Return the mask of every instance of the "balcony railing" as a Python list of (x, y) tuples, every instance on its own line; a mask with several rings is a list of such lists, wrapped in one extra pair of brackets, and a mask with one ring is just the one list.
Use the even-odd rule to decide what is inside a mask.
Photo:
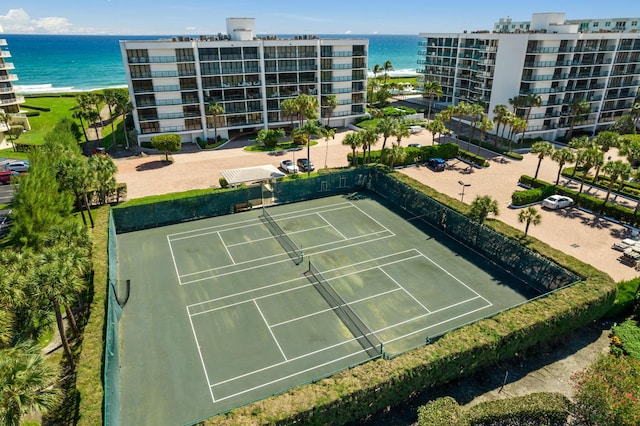
[(7, 42), (6, 39), (0, 39), (0, 46), (7, 46)]
[(0, 88), (0, 94), (7, 93), (12, 93), (16, 90), (14, 88), (10, 87), (4, 87)]
[(0, 69), (8, 70), (13, 69), (15, 69), (15, 65), (13, 63), (9, 62), (0, 62)]
[(179, 85), (163, 85), (161, 86), (153, 86), (153, 87), (152, 91), (157, 92), (179, 91), (181, 90), (181, 89)]
[(2, 105), (6, 105), (19, 103), (23, 103), (26, 101), (25, 100), (24, 96), (15, 96), (14, 98), (6, 99), (0, 99), (0, 104)]
[[(146, 59), (150, 63), (166, 63), (177, 62), (177, 61), (175, 56), (151, 56)], [(142, 59), (144, 58), (139, 58)], [(142, 62), (144, 61), (139, 61)]]
[(11, 55), (10, 51), (0, 50), (0, 58), (7, 58), (11, 57)]
[(348, 93), (352, 93), (352, 89), (350, 88), (335, 88), (337, 89), (327, 90), (322, 90), (322, 94), (324, 95), (329, 94), (335, 94)]

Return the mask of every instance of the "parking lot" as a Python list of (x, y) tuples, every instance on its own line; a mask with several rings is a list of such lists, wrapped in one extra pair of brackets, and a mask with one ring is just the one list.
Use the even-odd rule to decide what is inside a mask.
[[(225, 149), (174, 154), (174, 164), (157, 168), (145, 168), (140, 166), (157, 160), (156, 156), (120, 158), (116, 160), (118, 168), (117, 180), (128, 184), (128, 198), (137, 198), (151, 195), (177, 192), (193, 189), (219, 186), (220, 170), (236, 166), (244, 167), (269, 164), (279, 167), (280, 161), (288, 156), (293, 161), (300, 157), (306, 157), (306, 152), (286, 152), (281, 156), (271, 156), (266, 153), (247, 152), (242, 149), (249, 141), (241, 141), (228, 145)], [(554, 211), (543, 210), (540, 205), (536, 207), (542, 215), (542, 223), (529, 227), (529, 235), (539, 239), (557, 249), (567, 253), (604, 271), (617, 281), (636, 277), (637, 271), (620, 263), (617, 259), (621, 253), (611, 249), (613, 243), (631, 235), (630, 229), (574, 207)], [(524, 226), (517, 221), (518, 210), (509, 208), (512, 192), (523, 189), (516, 184), (521, 175), (534, 175), (538, 159), (536, 155), (525, 154), (523, 161), (516, 161), (497, 156), (489, 159), (490, 167), (483, 169), (469, 168), (467, 164), (458, 160), (449, 160), (444, 172), (434, 172), (425, 167), (408, 166), (402, 172), (452, 197), (460, 198), (464, 187), (464, 201), (470, 204), (477, 195), (490, 195), (498, 201), (500, 206), (499, 219), (518, 229), (524, 230)], [(351, 148), (341, 142), (348, 131), (342, 130), (335, 137), (327, 142), (321, 139), (316, 146), (311, 147), (310, 157), (316, 168), (348, 166), (347, 154), (351, 153)], [(539, 178), (554, 183), (559, 166), (548, 158), (541, 163)], [(419, 144), (425, 146), (433, 144), (430, 132), (423, 131), (402, 140), (402, 145)], [(574, 187), (562, 178), (560, 183)], [(170, 173), (164, 169), (170, 167)]]

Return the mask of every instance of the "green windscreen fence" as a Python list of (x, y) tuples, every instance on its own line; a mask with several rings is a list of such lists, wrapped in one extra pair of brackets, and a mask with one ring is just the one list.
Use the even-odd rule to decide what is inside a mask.
[(117, 293), (118, 288), (117, 269), (116, 230), (113, 215), (110, 213), (109, 220), (108, 245), (108, 290), (106, 312), (105, 341), (104, 356), (104, 370), (103, 374), (104, 390), (104, 425), (119, 425), (120, 421), (119, 417), (120, 411), (119, 388), (119, 327), (118, 323), (122, 313), (122, 308), (118, 302)]
[(274, 202), (278, 204), (314, 199), (362, 189), (368, 182), (370, 175), (369, 169), (359, 169), (333, 173), (322, 174), (309, 178), (302, 177), (291, 180), (278, 181), (272, 185), (272, 193), (264, 194), (262, 185), (258, 184), (231, 190), (220, 190), (200, 195), (150, 203), (118, 207), (112, 209), (118, 233), (122, 233), (158, 227), (188, 221), (232, 213), (236, 210), (236, 206), (251, 202), (255, 205), (256, 200), (261, 201), (263, 197), (274, 198)]
[(449, 236), (475, 251), (537, 290), (542, 294), (555, 290), (579, 281), (579, 277), (557, 264), (524, 247), (516, 241), (510, 239), (479, 223), (474, 221), (384, 173), (374, 171), (372, 175), (372, 183), (374, 191), (423, 222), (439, 229)]

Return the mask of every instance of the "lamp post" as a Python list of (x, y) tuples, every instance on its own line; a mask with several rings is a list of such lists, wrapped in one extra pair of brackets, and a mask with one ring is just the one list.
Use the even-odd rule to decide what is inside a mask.
[(461, 202), (463, 202), (465, 193), (465, 188), (470, 186), (471, 184), (466, 183), (461, 180), (458, 181), (462, 188), (461, 197)]

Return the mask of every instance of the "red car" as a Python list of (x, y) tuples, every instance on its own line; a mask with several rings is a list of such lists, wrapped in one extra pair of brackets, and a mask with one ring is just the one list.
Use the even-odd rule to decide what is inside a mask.
[(3, 184), (8, 184), (10, 183), (12, 178), (16, 176), (19, 176), (19, 173), (14, 171), (0, 171), (0, 183)]

